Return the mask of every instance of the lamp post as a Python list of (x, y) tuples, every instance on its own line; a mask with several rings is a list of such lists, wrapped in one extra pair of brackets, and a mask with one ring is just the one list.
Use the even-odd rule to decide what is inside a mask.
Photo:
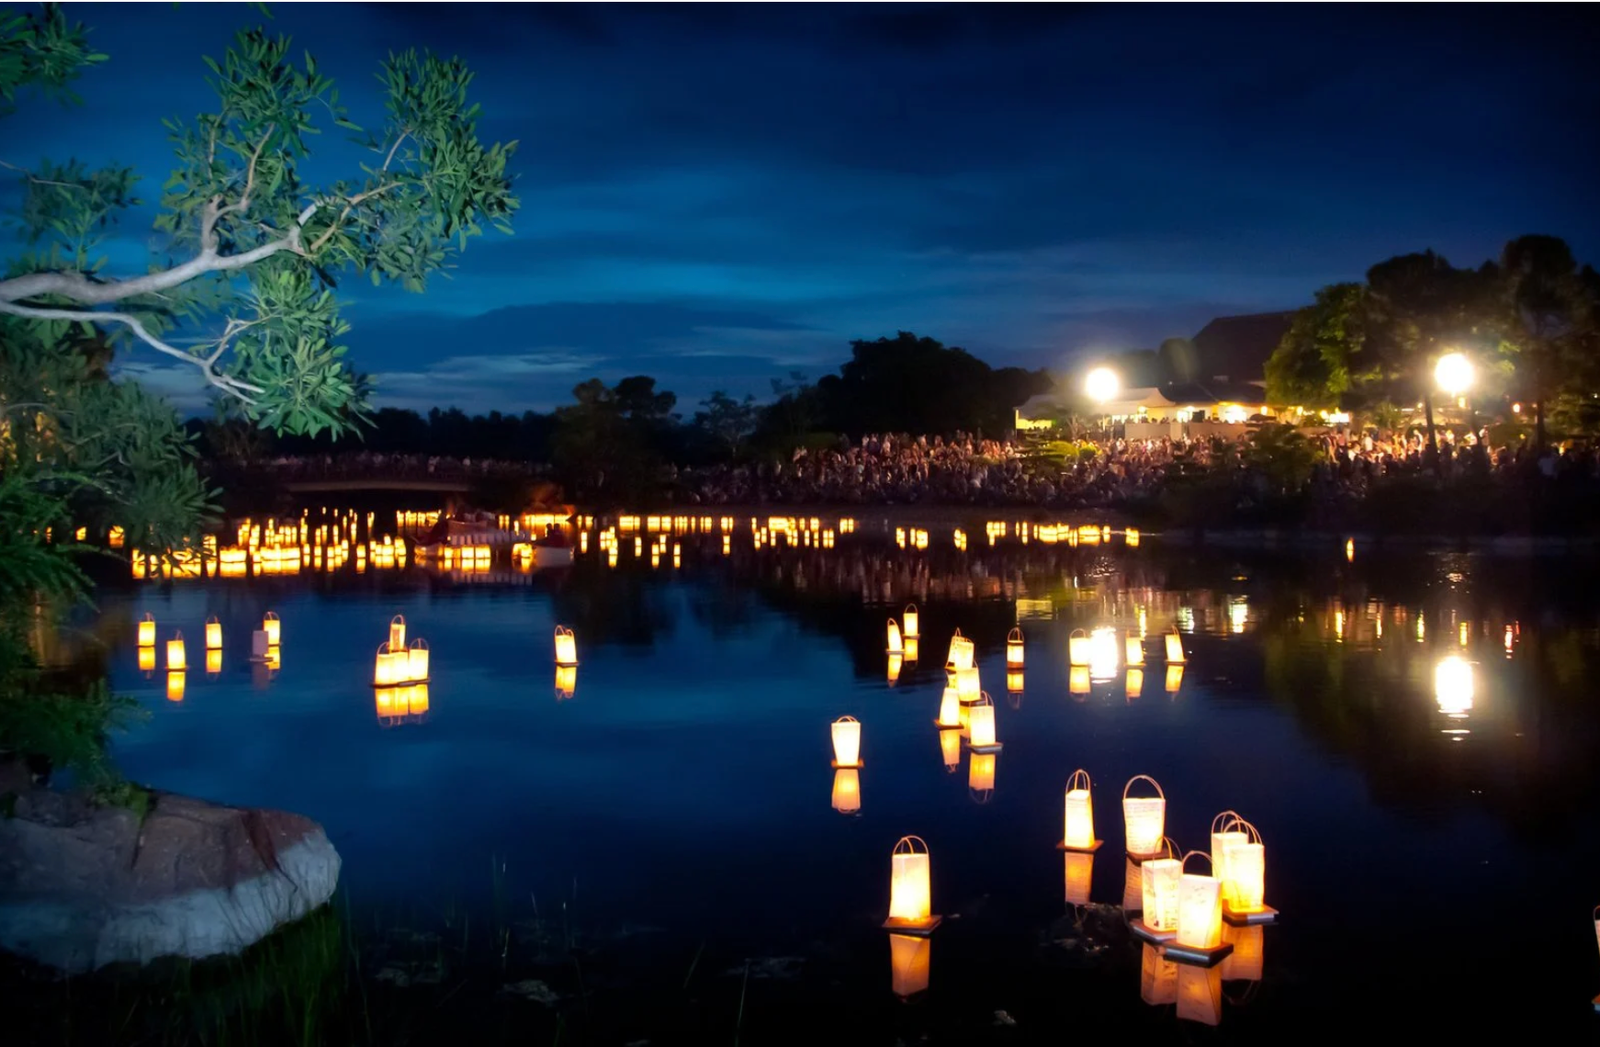
[[(1089, 399), (1101, 408), (1120, 393), (1121, 383), (1118, 374), (1111, 368), (1102, 366), (1090, 370), (1085, 379), (1084, 390)], [(1105, 421), (1102, 415), (1103, 426)]]
[[(1451, 352), (1440, 357), (1436, 363), (1434, 371), (1435, 382), (1444, 392), (1457, 399), (1463, 398), (1473, 384), (1475, 377), (1475, 370), (1470, 360), (1461, 352)], [(1470, 410), (1467, 418), (1471, 428), (1472, 418)]]

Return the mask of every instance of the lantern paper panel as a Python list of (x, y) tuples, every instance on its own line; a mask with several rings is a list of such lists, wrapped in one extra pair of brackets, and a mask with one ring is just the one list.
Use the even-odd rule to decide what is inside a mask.
[(979, 671), (975, 666), (962, 669), (950, 670), (947, 674), (948, 679), (955, 688), (962, 703), (974, 703), (979, 701), (982, 695)]
[(1176, 930), (1179, 916), (1179, 886), (1182, 873), (1182, 862), (1174, 858), (1162, 858), (1142, 863), (1139, 867), (1142, 890), (1141, 908), (1143, 923), (1154, 931), (1171, 932)]
[(558, 625), (555, 630), (554, 638), (555, 648), (555, 660), (557, 665), (570, 666), (576, 666), (578, 662), (575, 643), (575, 635), (570, 628)]
[(940, 731), (940, 741), (942, 760), (948, 772), (954, 772), (958, 769), (961, 749), (961, 731), (957, 729), (945, 729)]
[(270, 646), (267, 651), (264, 663), (266, 669), (271, 672), (275, 672), (280, 671), (282, 667), (280, 646)]
[(168, 641), (166, 650), (167, 666), (169, 671), (181, 672), (187, 669), (185, 644), (181, 632), (176, 633), (174, 638)]
[(931, 937), (890, 934), (892, 989), (896, 996), (907, 998), (927, 989), (930, 981), (931, 969)]
[(835, 763), (840, 768), (860, 766), (860, 759), (861, 724), (853, 716), (844, 716), (831, 724), (831, 733)]
[(405, 653), (406, 662), (405, 677), (406, 682), (418, 682), (427, 681), (430, 677), (430, 653), (425, 641), (419, 638), (412, 642), (411, 646)]
[(1216, 967), (1207, 968), (1184, 964), (1178, 967), (1176, 979), (1177, 1002), (1177, 1015), (1179, 1019), (1214, 1026), (1220, 1024), (1222, 1007), (1222, 977), (1220, 969)]
[(373, 681), (375, 687), (392, 687), (402, 683), (405, 672), (408, 667), (407, 651), (392, 652), (387, 642), (380, 645), (375, 659)]
[(969, 708), (969, 732), (970, 744), (974, 750), (999, 748), (996, 738), (995, 709), (991, 702), (982, 702)]
[(1222, 981), (1259, 981), (1263, 978), (1265, 929), (1261, 924), (1237, 926), (1224, 924), (1223, 933), (1223, 942), (1232, 946), (1232, 951), (1219, 965)]
[(1187, 661), (1179, 632), (1173, 631), (1165, 636), (1166, 659), (1169, 664), (1180, 665)]
[(1091, 680), (1089, 667), (1085, 666), (1072, 666), (1069, 671), (1069, 692), (1074, 695), (1085, 695), (1089, 693), (1091, 688)]
[[(278, 646), (281, 642), (281, 622), (278, 616), (273, 612), (269, 611), (264, 616), (262, 627), (267, 636), (269, 646)], [(401, 628), (403, 636), (403, 621)], [(391, 636), (393, 631), (391, 627)]]
[(1081, 629), (1076, 629), (1069, 635), (1069, 662), (1071, 667), (1088, 667), (1091, 649), (1089, 636)]
[(1094, 858), (1094, 854), (1089, 852), (1067, 851), (1064, 855), (1064, 890), (1066, 903), (1073, 905), (1087, 905), (1090, 900)]
[[(1165, 798), (1160, 786), (1150, 776), (1140, 775), (1129, 780), (1123, 793), (1123, 810), (1125, 822), (1125, 844), (1128, 852), (1137, 855), (1153, 854), (1161, 850), (1162, 841), (1165, 834)], [(1134, 784), (1142, 780), (1155, 787), (1158, 795), (1154, 797), (1132, 797), (1129, 793)]]
[(145, 617), (137, 624), (137, 644), (141, 647), (153, 647), (156, 642), (156, 622), (151, 614), (146, 613)]
[(970, 757), (969, 768), (969, 788), (972, 792), (986, 794), (992, 792), (995, 787), (995, 781), (997, 762), (997, 755), (993, 753), (983, 753), (973, 752)]
[(252, 636), (251, 661), (266, 661), (269, 649), (272, 645), (268, 641), (268, 634), (263, 630), (254, 630)]
[(1141, 955), (1141, 998), (1147, 1005), (1160, 1006), (1176, 1003), (1177, 997), (1178, 964), (1164, 958), (1158, 947), (1149, 943), (1143, 943)]
[(908, 604), (903, 614), (903, 632), (906, 639), (920, 637), (920, 618), (918, 610), (915, 604)]
[(1088, 774), (1080, 769), (1070, 778), (1064, 797), (1064, 827), (1063, 846), (1069, 849), (1086, 850), (1093, 848), (1096, 842), (1094, 832), (1092, 797), (1091, 791), (1092, 785)]
[(214, 617), (207, 619), (205, 626), (205, 646), (208, 651), (220, 650), (222, 646), (222, 628), (219, 621)]
[(975, 649), (973, 642), (969, 639), (962, 637), (958, 629), (951, 640), (948, 654), (947, 667), (957, 670), (972, 669), (974, 665)]
[(901, 630), (897, 622), (891, 618), (887, 625), (887, 651), (891, 653), (903, 653), (904, 649)]
[(153, 645), (138, 648), (137, 655), (138, 669), (143, 672), (153, 672), (156, 667), (156, 653)]
[(1266, 910), (1264, 898), (1264, 845), (1258, 840), (1244, 839), (1228, 840), (1224, 845), (1225, 861), (1231, 892), (1226, 900), (1230, 909), (1241, 914), (1260, 913)]
[(943, 689), (938, 717), (936, 723), (942, 728), (952, 728), (962, 726), (959, 695), (956, 689), (950, 685)]
[(167, 678), (166, 695), (168, 700), (174, 702), (182, 702), (184, 698), (186, 685), (186, 673), (182, 671), (169, 671)]
[[(1182, 872), (1178, 886), (1177, 944), (1195, 949), (1213, 949), (1222, 944), (1222, 917), (1221, 884), (1214, 875), (1201, 875)], [(1184, 859), (1197, 855), (1205, 857), (1201, 852), (1190, 852)]]
[(1233, 896), (1232, 885), (1228, 870), (1227, 847), (1230, 842), (1244, 842), (1248, 839), (1246, 833), (1238, 827), (1239, 819), (1235, 812), (1227, 811), (1216, 816), (1213, 821), (1210, 834), (1211, 842), (1210, 855), (1214, 874), (1221, 883), (1222, 896), (1225, 903), (1231, 903)]
[(908, 662), (915, 662), (919, 660), (920, 654), (920, 638), (907, 636), (904, 641), (904, 648), (903, 657)]
[(860, 811), (861, 802), (859, 770), (852, 768), (840, 768), (835, 771), (832, 788), (831, 799), (833, 809), (844, 814), (854, 814)]
[(926, 844), (919, 837), (907, 836), (896, 843), (891, 859), (891, 891), (889, 920), (914, 925), (925, 925), (931, 921), (930, 854)]
[(1130, 668), (1144, 665), (1144, 657), (1142, 640), (1138, 637), (1131, 635), (1125, 638), (1125, 661)]
[(1008, 668), (1020, 669), (1024, 667), (1024, 639), (1020, 628), (1013, 628), (1008, 636), (1006, 652)]
[(391, 619), (388, 643), (391, 650), (400, 650), (406, 648), (406, 625), (404, 617), (400, 615), (396, 615)]

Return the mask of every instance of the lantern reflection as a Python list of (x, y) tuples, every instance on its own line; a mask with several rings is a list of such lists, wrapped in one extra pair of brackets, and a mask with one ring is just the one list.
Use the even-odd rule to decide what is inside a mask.
[(892, 686), (897, 683), (901, 674), (904, 660), (902, 655), (898, 654), (891, 654), (888, 656), (887, 671), (887, 683)]
[(181, 671), (169, 671), (167, 677), (166, 696), (169, 701), (176, 702), (181, 702), (184, 698), (186, 683), (186, 672)]
[(1150, 1006), (1161, 1006), (1177, 1002), (1178, 965), (1165, 959), (1158, 947), (1149, 943), (1144, 943), (1141, 954), (1141, 999)]
[(1091, 679), (1097, 681), (1105, 681), (1113, 679), (1119, 667), (1119, 655), (1116, 631), (1109, 627), (1102, 627), (1094, 630), (1090, 637), (1089, 652), (1089, 671)]
[[(1146, 775), (1139, 775), (1132, 778), (1126, 783), (1122, 800), (1125, 823), (1125, 845), (1129, 854), (1139, 857), (1156, 854), (1161, 850), (1165, 826), (1165, 799), (1163, 790), (1154, 779)], [(1136, 797), (1128, 795), (1135, 783), (1142, 780), (1148, 782), (1157, 792), (1156, 797)]]
[(1064, 831), (1062, 845), (1064, 849), (1078, 851), (1092, 851), (1099, 848), (1101, 841), (1095, 839), (1090, 775), (1085, 770), (1079, 769), (1069, 778), (1064, 796)]
[(1179, 1019), (1215, 1026), (1221, 1022), (1222, 978), (1220, 970), (1216, 967), (1206, 968), (1185, 964), (1179, 966), (1176, 977), (1177, 1015)]
[(931, 855), (926, 843), (918, 836), (904, 836), (896, 843), (891, 856), (891, 893), (889, 915), (884, 928), (903, 932), (922, 933), (931, 932), (941, 919), (931, 913)]
[(138, 669), (142, 672), (150, 673), (156, 669), (156, 654), (154, 646), (141, 646), (137, 651)]
[(961, 731), (957, 729), (944, 729), (939, 732), (942, 758), (948, 772), (953, 773), (958, 770), (961, 750)]
[(280, 671), (282, 667), (281, 658), (281, 647), (275, 645), (268, 647), (264, 662), (265, 668), (270, 672), (275, 672)]
[(555, 671), (555, 687), (556, 697), (563, 700), (572, 698), (575, 694), (577, 666), (556, 666)]
[(575, 635), (572, 629), (557, 624), (554, 634), (555, 654), (555, 663), (559, 666), (578, 666), (575, 642)]
[(1008, 635), (1006, 653), (1006, 658), (1008, 669), (1022, 669), (1024, 665), (1024, 639), (1020, 628), (1013, 628)]
[(920, 637), (920, 617), (916, 604), (908, 604), (903, 613), (903, 631), (906, 639)]
[(887, 652), (892, 653), (903, 653), (904, 649), (901, 631), (897, 622), (891, 618), (887, 625)]
[(858, 814), (861, 804), (859, 770), (854, 768), (840, 768), (835, 771), (832, 787), (831, 800), (833, 809), (844, 814)]
[(1181, 687), (1184, 671), (1184, 665), (1169, 665), (1166, 670), (1164, 686), (1167, 693), (1175, 695)]
[(205, 652), (205, 670), (208, 675), (215, 676), (219, 674), (222, 670), (222, 651), (219, 649), (210, 649)]
[(381, 724), (391, 725), (409, 721), (419, 722), (429, 709), (429, 689), (427, 684), (413, 684), (400, 686), (374, 688), (376, 714)]
[(1130, 700), (1139, 698), (1142, 693), (1144, 678), (1143, 669), (1131, 668), (1127, 670), (1125, 686), (1125, 697)]
[(1223, 929), (1223, 941), (1232, 946), (1232, 951), (1218, 967), (1223, 981), (1261, 981), (1264, 969), (1264, 951), (1265, 927), (1258, 924), (1242, 926), (1225, 925)]
[(973, 752), (970, 757), (969, 766), (969, 791), (975, 801), (981, 803), (987, 802), (995, 787), (997, 756), (993, 752), (987, 753)]
[(1465, 718), (1473, 706), (1474, 694), (1474, 670), (1472, 664), (1458, 655), (1448, 655), (1436, 665), (1434, 676), (1434, 686), (1437, 704), (1441, 712), (1452, 718)]
[(920, 639), (917, 637), (911, 637), (907, 636), (904, 641), (904, 652), (903, 656), (906, 662), (915, 662), (919, 660), (920, 650)]
[(1064, 855), (1064, 896), (1067, 904), (1076, 905), (1089, 905), (1091, 891), (1094, 857), (1093, 853), (1068, 850)]
[(1084, 695), (1089, 694), (1091, 687), (1090, 669), (1086, 666), (1072, 666), (1069, 671), (1069, 693), (1076, 695)]
[(892, 989), (894, 994), (904, 999), (926, 990), (929, 984), (931, 971), (931, 937), (900, 934), (890, 934)]

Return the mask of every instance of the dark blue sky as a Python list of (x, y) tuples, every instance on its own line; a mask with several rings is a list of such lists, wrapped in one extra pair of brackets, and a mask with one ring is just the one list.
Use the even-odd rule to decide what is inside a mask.
[[(1191, 335), (1211, 316), (1298, 306), (1321, 284), (1353, 277), (1392, 254), (1432, 247), (1459, 264), (1481, 262), (1518, 233), (1563, 234), (1583, 259), (1600, 262), (1600, 81), (1593, 69), (1600, 37), (1575, 8), (1166, 6), (400, 6), (276, 5), (271, 29), (291, 34), (336, 79), (356, 121), (380, 122), (374, 70), (385, 51), (418, 45), (464, 56), (477, 71), (487, 137), (520, 139), (517, 235), (475, 240), (456, 275), (419, 296), (345, 284), (356, 364), (380, 376), (380, 403), (516, 410), (554, 406), (583, 378), (656, 374), (686, 408), (714, 387), (763, 393), (771, 376), (832, 371), (848, 356), (848, 339), (914, 329), (998, 362), (1061, 368), (1086, 351), (1153, 346), (1166, 335)], [(136, 164), (152, 198), (171, 166), (160, 119), (209, 107), (202, 54), (219, 55), (237, 27), (262, 21), (253, 7), (71, 4), (112, 60), (81, 80), (81, 110), (31, 103), (4, 124), (4, 158), (16, 162), (44, 155)], [(135, 269), (163, 245), (139, 219), (115, 246), (114, 261)]]

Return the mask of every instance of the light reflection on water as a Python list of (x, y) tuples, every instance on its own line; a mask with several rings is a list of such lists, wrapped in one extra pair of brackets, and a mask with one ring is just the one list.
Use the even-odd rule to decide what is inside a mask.
[[(1579, 569), (1560, 583), (1464, 557), (1390, 564), (1381, 556), (1252, 562), (1175, 551), (1148, 537), (1137, 547), (998, 535), (965, 551), (845, 531), (831, 544), (767, 530), (683, 536), (680, 571), (650, 567), (645, 542), (592, 541), (571, 571), (390, 569), (307, 578), (190, 578), (102, 595), (112, 682), (150, 708), (152, 720), (118, 745), (133, 778), (233, 803), (286, 807), (322, 820), (345, 859), (344, 878), (354, 906), (426, 908), (483, 894), (476, 872), (493, 852), (536, 893), (579, 880), (593, 905), (770, 949), (796, 931), (848, 938), (883, 910), (880, 864), (884, 842), (913, 831), (936, 843), (935, 909), (960, 913), (970, 898), (1005, 897), (1004, 911), (940, 932), (940, 962), (959, 963), (969, 927), (1038, 925), (1063, 903), (1139, 906), (1138, 868), (1122, 862), (1115, 821), (1101, 859), (1054, 864), (1062, 782), (1079, 765), (1104, 783), (1152, 769), (1169, 793), (1168, 833), (1194, 848), (1215, 810), (1242, 809), (1274, 839), (1272, 892), (1283, 926), (1226, 930), (1235, 952), (1218, 970), (1189, 975), (1129, 945), (1125, 990), (1190, 1020), (1228, 1027), (1232, 983), (1260, 984), (1252, 1009), (1304, 1006), (1319, 975), (1356, 970), (1371, 1003), (1395, 996), (1400, 951), (1420, 927), (1435, 946), (1432, 977), (1456, 985), (1490, 984), (1464, 961), (1476, 929), (1460, 915), (1501, 899), (1534, 898), (1538, 917), (1499, 927), (1501, 937), (1565, 970), (1530, 991), (1582, 993), (1594, 957), (1563, 943), (1561, 913), (1593, 904), (1581, 870), (1597, 856), (1600, 718), (1587, 692), (1596, 664), (1596, 619)], [(993, 712), (1007, 767), (934, 726), (946, 680), (942, 663), (885, 656), (884, 621), (916, 601), (921, 639), (940, 653), (956, 627), (973, 640), (983, 686), (1000, 693), (1008, 632), (1021, 627), (1028, 665)], [(218, 667), (169, 687), (133, 642), (136, 618), (152, 611), (164, 636), (217, 615), (226, 641)], [(371, 638), (398, 612), (430, 639), (432, 684), (373, 689)], [(816, 740), (843, 708), (863, 721), (871, 763), (834, 774)], [(281, 615), (284, 652), (269, 670), (238, 648), (270, 607)], [(894, 990), (928, 988), (931, 950), (890, 941)], [(585, 683), (557, 669), (553, 700), (549, 635), (558, 621), (576, 627)], [(1146, 665), (1128, 666), (1129, 639), (1180, 635), (1184, 665), (1166, 663), (1162, 640), (1141, 649)], [(1068, 666), (1067, 635), (1080, 628), (1092, 639), (1088, 665)]]

